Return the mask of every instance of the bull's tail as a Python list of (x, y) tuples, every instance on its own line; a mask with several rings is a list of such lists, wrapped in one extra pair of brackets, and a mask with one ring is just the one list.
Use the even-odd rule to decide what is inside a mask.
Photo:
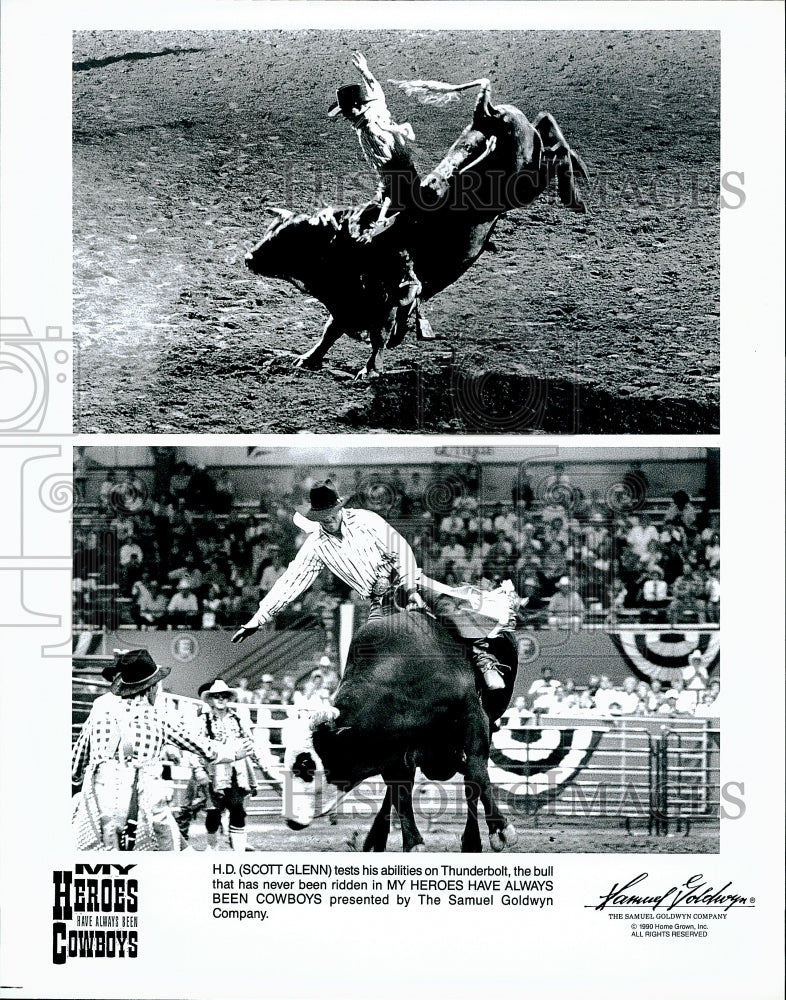
[(443, 82), (430, 80), (388, 80), (389, 83), (393, 84), (403, 90), (407, 96), (414, 96), (423, 104), (442, 105), (459, 100), (458, 92), (479, 87), (486, 89), (490, 89), (490, 80), (486, 78), (480, 78), (472, 81), (455, 85)]

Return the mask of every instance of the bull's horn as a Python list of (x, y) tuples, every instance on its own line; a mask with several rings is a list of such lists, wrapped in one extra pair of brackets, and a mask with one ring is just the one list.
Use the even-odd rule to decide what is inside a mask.
[(282, 208), (274, 206), (266, 206), (265, 211), (278, 215), (284, 220), (287, 220), (294, 217), (294, 213), (292, 211)]

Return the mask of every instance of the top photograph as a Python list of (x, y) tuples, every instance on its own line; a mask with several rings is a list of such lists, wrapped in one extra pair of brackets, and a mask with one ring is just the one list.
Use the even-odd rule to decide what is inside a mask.
[(74, 430), (79, 433), (713, 434), (720, 430), (720, 34), (694, 31), (264, 31), (86, 31), (73, 34), (73, 315), (75, 350)]

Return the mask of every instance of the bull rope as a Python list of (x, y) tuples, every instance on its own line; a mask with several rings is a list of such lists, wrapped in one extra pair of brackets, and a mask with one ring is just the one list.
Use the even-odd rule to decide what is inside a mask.
[(391, 79), (387, 81), (402, 90), (408, 96), (415, 96), (422, 104), (443, 105), (459, 100), (458, 92), (477, 87), (490, 88), (490, 79), (480, 78), (472, 81), (455, 85), (439, 81), (429, 80), (397, 80)]

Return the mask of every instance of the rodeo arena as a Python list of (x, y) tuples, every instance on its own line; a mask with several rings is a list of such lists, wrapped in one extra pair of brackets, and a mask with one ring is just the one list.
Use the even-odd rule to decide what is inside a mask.
[(430, 850), (717, 852), (722, 796), (720, 780), (720, 631), (719, 451), (705, 448), (354, 447), (89, 447), (76, 449), (73, 586), (73, 829), (78, 849), (267, 851)]

